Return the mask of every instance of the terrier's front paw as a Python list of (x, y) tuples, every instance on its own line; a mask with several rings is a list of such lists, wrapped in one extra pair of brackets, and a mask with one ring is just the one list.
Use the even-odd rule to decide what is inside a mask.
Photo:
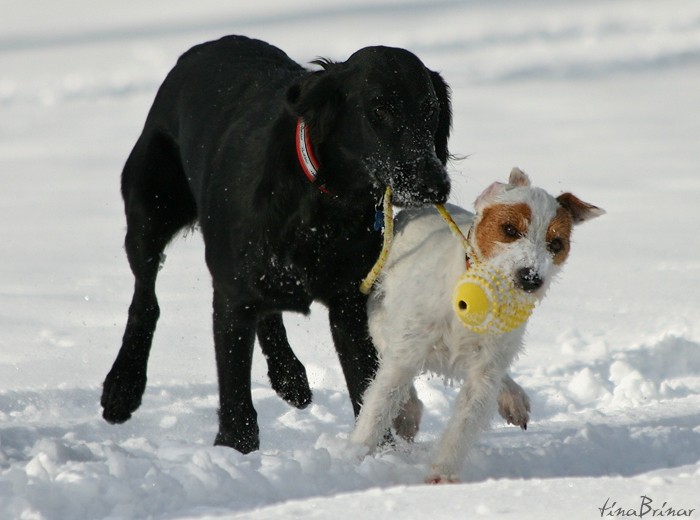
[(531, 410), (529, 398), (523, 389), (519, 385), (509, 378), (508, 384), (504, 384), (498, 397), (498, 410), (500, 415), (510, 424), (520, 426), (523, 430), (527, 430), (527, 425), (529, 421), (529, 413)]

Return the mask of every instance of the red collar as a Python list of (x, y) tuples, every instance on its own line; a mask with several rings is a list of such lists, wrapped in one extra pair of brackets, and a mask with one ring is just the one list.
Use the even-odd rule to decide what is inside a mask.
[(308, 126), (300, 116), (297, 122), (295, 136), (297, 156), (302, 169), (307, 179), (319, 189), (323, 194), (330, 194), (324, 184), (318, 184), (318, 173), (320, 166), (313, 152), (309, 135)]

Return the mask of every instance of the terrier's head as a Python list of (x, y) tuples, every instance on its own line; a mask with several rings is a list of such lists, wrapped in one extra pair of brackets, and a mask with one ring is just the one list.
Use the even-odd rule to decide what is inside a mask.
[(555, 197), (540, 188), (531, 186), (529, 177), (518, 168), (513, 168), (507, 184), (496, 182), (489, 186), (475, 201), (476, 216), (471, 242), (480, 261), (487, 262), (510, 278), (516, 287), (539, 298), (543, 296), (552, 279), (567, 258), (570, 250), (570, 240), (573, 227), (605, 213), (602, 209), (581, 200), (569, 192)]

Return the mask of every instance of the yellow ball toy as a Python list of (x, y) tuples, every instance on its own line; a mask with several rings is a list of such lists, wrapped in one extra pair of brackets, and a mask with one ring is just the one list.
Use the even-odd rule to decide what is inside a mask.
[(536, 301), (534, 296), (519, 289), (501, 272), (494, 268), (490, 268), (485, 264), (472, 264), (465, 274), (460, 277), (453, 292), (453, 306), (457, 315), (465, 327), (478, 334), (500, 334), (512, 331), (525, 323), (534, 309)]

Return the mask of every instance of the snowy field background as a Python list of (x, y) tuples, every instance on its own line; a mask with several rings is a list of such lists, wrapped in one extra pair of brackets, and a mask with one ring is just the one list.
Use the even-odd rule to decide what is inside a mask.
[[(36, 0), (6, 0), (0, 18), (0, 358), (0, 519), (200, 518), (500, 518), (600, 518), (605, 503), (642, 513), (642, 496), (700, 519), (700, 236), (697, 225), (700, 190), (700, 3), (695, 0), (540, 1), (321, 0), (238, 2)], [(416, 444), (357, 461), (347, 451), (347, 436), (354, 420), (322, 307), (307, 317), (286, 315), (290, 340), (308, 370), (315, 403), (302, 412), (286, 406), (269, 387), (259, 350), (254, 371), (254, 397), (261, 425), (261, 451), (247, 455), (215, 446), (217, 394), (211, 328), (210, 283), (197, 233), (175, 241), (158, 282), (162, 313), (149, 366), (149, 384), (141, 409), (123, 426), (110, 426), (101, 419), (100, 386), (119, 348), (133, 281), (122, 248), (124, 221), (118, 187), (120, 170), (140, 130), (157, 87), (179, 55), (193, 44), (237, 32), (272, 42), (302, 63), (322, 55), (341, 60), (364, 45), (383, 44), (407, 47), (444, 76), (453, 88), (454, 128), (451, 151), (467, 158), (449, 165), (454, 184), (452, 201), (468, 207), (485, 185), (503, 179), (516, 164), (553, 193), (569, 190), (608, 211), (608, 215), (576, 230), (573, 251), (565, 271), (529, 324), (526, 350), (512, 373), (533, 399), (532, 420), (526, 433), (496, 419), (462, 475), (464, 484), (436, 487), (421, 484), (429, 452), (447, 419), (454, 391), (437, 378), (422, 377), (417, 388), (428, 409)]]

